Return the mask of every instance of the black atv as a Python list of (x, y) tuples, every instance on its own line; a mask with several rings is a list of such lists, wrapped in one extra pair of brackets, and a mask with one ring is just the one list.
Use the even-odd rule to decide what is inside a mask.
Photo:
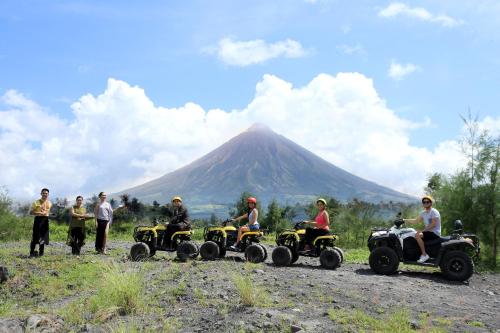
[(480, 251), (479, 240), (476, 235), (464, 233), (462, 223), (458, 220), (454, 222), (454, 231), (449, 236), (427, 241), (424, 240), (426, 252), (431, 258), (424, 263), (418, 263), (421, 252), (415, 237), (416, 231), (412, 228), (402, 228), (404, 221), (398, 214), (398, 218), (394, 221), (394, 225), (390, 229), (382, 228), (377, 228), (373, 229), (368, 239), (368, 247), (370, 251), (369, 262), (370, 266), (375, 273), (387, 275), (392, 274), (396, 272), (400, 262), (407, 264), (435, 267), (439, 267), (442, 273), (448, 280), (459, 281), (464, 281), (470, 278), (474, 271), (474, 261), (478, 259)]
[(144, 260), (155, 255), (156, 251), (176, 252), (177, 256), (180, 261), (184, 261), (198, 257), (199, 250), (197, 245), (191, 241), (192, 231), (190, 230), (177, 231), (171, 236), (170, 247), (167, 248), (165, 239), (166, 233), (166, 224), (160, 223), (156, 218), (151, 226), (139, 226), (135, 227), (133, 236), (136, 243), (131, 247), (130, 254), (131, 259), (135, 261)]
[(204, 229), (204, 237), (205, 243), (202, 244), (200, 248), (200, 254), (203, 259), (208, 260), (213, 260), (224, 257), (227, 251), (244, 252), (246, 260), (253, 263), (259, 263), (265, 261), (267, 257), (267, 250), (264, 246), (260, 244), (260, 239), (264, 234), (258, 230), (244, 232), (239, 243), (239, 248), (235, 250), (231, 247), (236, 243), (238, 231), (236, 227), (232, 225), (233, 220), (229, 219), (222, 222), (221, 226), (209, 226)]
[(304, 222), (296, 222), (293, 229), (283, 231), (277, 235), (276, 240), (277, 247), (273, 250), (272, 257), (274, 263), (278, 266), (287, 266), (297, 261), (300, 256), (319, 257), (321, 266), (330, 269), (334, 269), (340, 266), (344, 259), (344, 253), (340, 248), (335, 246), (335, 242), (337, 239), (337, 235), (329, 234), (322, 236), (317, 236), (311, 245), (312, 249), (308, 251), (305, 250), (305, 244), (304, 239), (306, 231), (306, 227)]

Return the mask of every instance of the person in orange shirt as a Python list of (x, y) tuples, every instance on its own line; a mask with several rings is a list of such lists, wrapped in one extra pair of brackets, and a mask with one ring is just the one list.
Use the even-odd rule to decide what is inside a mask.
[[(46, 187), (41, 190), (41, 198), (35, 201), (32, 205), (30, 211), (30, 215), (34, 215), (34, 220), (32, 232), (32, 239), (30, 245), (30, 257), (43, 256), (44, 252), (44, 246), (49, 243), (49, 215), (52, 204), (48, 199), (49, 195), (49, 191)], [(34, 251), (37, 244), (39, 245), (39, 252)]]

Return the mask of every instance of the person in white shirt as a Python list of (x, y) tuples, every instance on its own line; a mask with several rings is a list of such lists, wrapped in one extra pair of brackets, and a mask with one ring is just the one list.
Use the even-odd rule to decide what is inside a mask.
[(415, 238), (419, 246), (421, 251), (421, 255), (419, 259), (418, 258), (418, 263), (424, 263), (430, 258), (425, 249), (424, 240), (429, 240), (436, 239), (441, 237), (441, 220), (439, 211), (432, 207), (434, 199), (430, 196), (427, 195), (422, 198), (422, 202), (424, 209), (417, 218), (413, 219), (405, 219), (404, 221), (411, 224), (423, 222), (425, 227), (421, 232), (417, 231)]
[(95, 248), (98, 253), (107, 254), (106, 247), (106, 243), (109, 230), (109, 227), (112, 222), (113, 216), (113, 210), (110, 204), (106, 200), (107, 195), (103, 192), (100, 192), (99, 195), (100, 202), (95, 205), (94, 214), (96, 222), (96, 235)]

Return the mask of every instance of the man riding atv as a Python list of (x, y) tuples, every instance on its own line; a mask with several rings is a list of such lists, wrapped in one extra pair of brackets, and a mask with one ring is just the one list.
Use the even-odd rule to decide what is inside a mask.
[(404, 221), (411, 224), (415, 224), (423, 222), (425, 226), (421, 233), (419, 230), (415, 235), (415, 239), (417, 242), (421, 252), (421, 257), (416, 261), (419, 263), (424, 263), (430, 258), (425, 249), (424, 240), (429, 241), (441, 238), (441, 219), (440, 214), (438, 210), (432, 207), (433, 202), (433, 198), (427, 194), (426, 196), (422, 197), (422, 204), (424, 209), (417, 218), (413, 219), (404, 219)]
[(167, 249), (171, 247), (171, 239), (173, 234), (178, 231), (188, 230), (192, 229), (189, 220), (189, 216), (187, 208), (182, 204), (182, 198), (179, 196), (174, 196), (172, 199), (172, 208), (168, 207), (165, 211), (165, 215), (169, 218), (170, 222), (166, 225), (166, 231), (164, 239), (164, 245)]

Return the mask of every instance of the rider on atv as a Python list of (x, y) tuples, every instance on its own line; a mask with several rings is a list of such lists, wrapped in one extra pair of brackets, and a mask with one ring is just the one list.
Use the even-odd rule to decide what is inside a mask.
[(304, 250), (309, 252), (312, 248), (312, 244), (315, 239), (319, 236), (323, 236), (329, 234), (329, 215), (326, 209), (326, 200), (322, 198), (318, 198), (316, 202), (318, 209), (318, 213), (314, 221), (303, 221), (303, 223), (313, 225), (313, 228), (307, 228), (304, 239), (305, 246)]
[(417, 262), (420, 263), (424, 263), (430, 258), (425, 249), (424, 240), (427, 241), (440, 238), (441, 236), (441, 221), (440, 214), (438, 210), (432, 207), (433, 202), (433, 198), (429, 195), (425, 195), (422, 199), (422, 204), (424, 209), (417, 218), (413, 219), (404, 219), (404, 221), (413, 224), (419, 223), (423, 222), (425, 226), (421, 232), (417, 231), (415, 238), (421, 251), (421, 255)]
[(189, 220), (189, 216), (187, 208), (182, 204), (182, 198), (179, 196), (174, 196), (172, 199), (172, 208), (168, 207), (165, 211), (165, 215), (169, 218), (170, 222), (166, 226), (166, 231), (164, 241), (164, 246), (168, 248), (171, 247), (170, 241), (173, 234), (178, 231), (185, 230), (190, 230), (191, 226)]

